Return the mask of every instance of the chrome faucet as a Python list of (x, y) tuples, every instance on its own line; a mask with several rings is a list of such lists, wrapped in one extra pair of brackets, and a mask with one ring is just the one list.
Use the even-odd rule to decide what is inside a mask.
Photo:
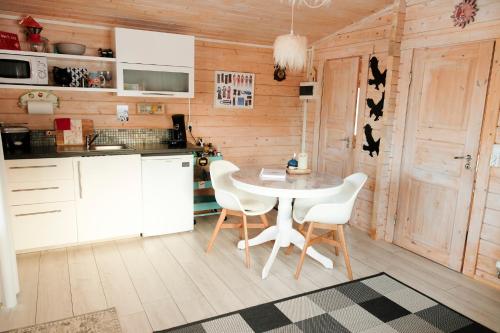
[(86, 149), (89, 150), (91, 145), (96, 139), (99, 135), (100, 134), (93, 134), (95, 135), (90, 136), (92, 135), (86, 135)]

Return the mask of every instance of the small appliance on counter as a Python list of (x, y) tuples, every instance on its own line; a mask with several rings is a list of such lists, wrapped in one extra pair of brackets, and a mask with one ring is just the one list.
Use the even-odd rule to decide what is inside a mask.
[(173, 128), (173, 135), (172, 139), (168, 141), (169, 148), (186, 148), (187, 146), (186, 127), (185, 129), (184, 114), (172, 114)]
[(30, 130), (24, 126), (14, 125), (5, 125), (1, 127), (1, 133), (2, 143), (4, 151), (12, 152), (17, 151), (30, 151)]

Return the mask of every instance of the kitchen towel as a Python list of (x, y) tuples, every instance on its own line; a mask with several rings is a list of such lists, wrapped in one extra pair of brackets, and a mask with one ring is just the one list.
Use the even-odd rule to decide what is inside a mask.
[(54, 124), (55, 130), (70, 130), (71, 128), (71, 119), (69, 118), (57, 118), (54, 120)]

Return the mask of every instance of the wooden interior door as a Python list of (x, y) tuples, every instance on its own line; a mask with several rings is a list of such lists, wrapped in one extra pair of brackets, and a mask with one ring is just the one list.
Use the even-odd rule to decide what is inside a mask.
[(318, 164), (318, 168), (320, 172), (324, 172), (341, 177), (345, 177), (351, 174), (353, 168), (354, 136), (359, 70), (359, 63), (360, 59), (357, 57), (329, 60), (325, 62), (323, 76), (323, 85), (320, 128), (320, 134)]
[(461, 270), (469, 216), (481, 128), (493, 49), (493, 42), (485, 42), (444, 48), (428, 49), (419, 49), (414, 51), (412, 67), (412, 79), (409, 92), (398, 207), (394, 242), (399, 245), (455, 270)]

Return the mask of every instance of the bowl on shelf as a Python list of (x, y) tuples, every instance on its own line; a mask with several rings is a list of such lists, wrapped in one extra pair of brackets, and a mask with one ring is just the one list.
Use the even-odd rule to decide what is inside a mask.
[(56, 43), (55, 46), (57, 53), (64, 54), (77, 55), (81, 55), (85, 54), (86, 46), (82, 44), (70, 43)]

